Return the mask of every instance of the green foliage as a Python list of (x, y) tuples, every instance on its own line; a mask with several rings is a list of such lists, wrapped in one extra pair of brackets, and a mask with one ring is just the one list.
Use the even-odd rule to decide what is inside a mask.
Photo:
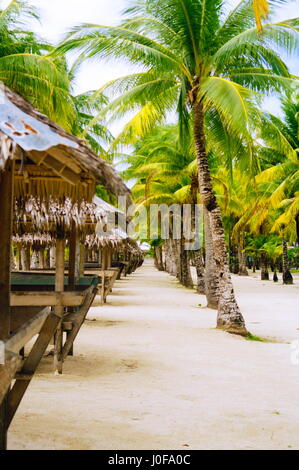
[[(242, 145), (252, 148), (252, 129), (257, 129), (264, 119), (257, 107), (259, 100), (258, 94), (290, 89), (294, 82), (280, 56), (281, 47), (288, 53), (293, 53), (298, 47), (298, 19), (287, 20), (281, 23), (271, 23), (264, 26), (262, 36), (257, 29), (251, 1), (247, 0), (241, 1), (237, 7), (227, 15), (224, 0), (166, 0), (162, 3), (158, 0), (139, 0), (130, 4), (124, 14), (124, 20), (119, 26), (113, 27), (91, 24), (84, 24), (73, 28), (57, 50), (57, 54), (77, 50), (80, 54), (80, 60), (94, 58), (122, 58), (139, 67), (141, 71), (112, 81), (100, 90), (111, 99), (104, 112), (110, 116), (123, 116), (129, 111), (134, 114), (114, 143), (135, 143), (154, 126), (162, 122), (170, 111), (177, 111), (181, 143), (190, 129), (190, 111), (195, 101), (200, 100), (204, 106), (205, 112), (214, 121), (213, 130), (220, 128)], [(253, 168), (252, 162), (249, 158), (248, 165)], [(103, 112), (97, 117), (102, 118)]]
[(66, 64), (63, 58), (51, 59), (47, 54), (53, 48), (27, 29), (26, 20), (31, 19), (38, 20), (38, 13), (24, 1), (13, 0), (6, 8), (0, 11), (0, 80), (12, 89), (22, 95), (42, 112), (69, 130), (75, 119), (75, 110), (70, 93), (70, 84), (67, 73)]

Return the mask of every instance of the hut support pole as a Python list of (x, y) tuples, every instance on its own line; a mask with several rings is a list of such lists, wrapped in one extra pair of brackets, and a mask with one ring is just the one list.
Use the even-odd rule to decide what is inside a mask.
[[(69, 242), (69, 276), (68, 283), (71, 290), (75, 290), (76, 280), (79, 276), (79, 270), (78, 263), (80, 262), (78, 254), (79, 249), (80, 250), (78, 238), (78, 231), (75, 222), (73, 222), (72, 227), (71, 234)], [(73, 342), (68, 353), (69, 355), (73, 356), (74, 351), (73, 350)], [(69, 338), (71, 332), (67, 332), (67, 338)], [(75, 309), (70, 308), (72, 309), (67, 310), (71, 312)]]
[[(63, 305), (59, 305), (55, 307), (55, 315), (61, 319), (58, 324), (58, 326), (55, 334), (54, 349), (54, 374), (62, 374), (62, 346), (63, 342), (62, 319), (64, 311)], [(56, 268), (55, 287), (55, 291), (60, 293), (64, 291), (64, 251), (65, 243), (63, 238), (58, 238), (56, 244)]]
[(108, 247), (107, 252), (107, 268), (110, 268), (112, 264), (112, 251), (111, 247)]
[(101, 304), (103, 305), (105, 302), (105, 285), (106, 281), (105, 276), (105, 271), (107, 268), (108, 267), (107, 262), (107, 248), (105, 247), (103, 247), (101, 253), (101, 265), (102, 271), (101, 276), (102, 280), (101, 289)]
[[(0, 300), (0, 340), (8, 339), (10, 332), (10, 265), (12, 224), (13, 204), (13, 181), (14, 163), (9, 161), (4, 172), (0, 174), (0, 225), (1, 229), (0, 244)], [(0, 450), (5, 450), (7, 447), (7, 431), (8, 427), (7, 420), (7, 405), (8, 395), (6, 395), (0, 406)], [(4, 367), (2, 364), (0, 367)]]
[(83, 277), (84, 275), (85, 257), (86, 253), (85, 252), (85, 247), (83, 243), (80, 243), (80, 260), (79, 273), (79, 277)]
[(72, 226), (71, 235), (69, 241), (69, 276), (68, 281), (69, 287), (73, 290), (75, 289), (76, 277), (76, 262), (77, 240), (77, 231), (75, 223), (73, 221)]

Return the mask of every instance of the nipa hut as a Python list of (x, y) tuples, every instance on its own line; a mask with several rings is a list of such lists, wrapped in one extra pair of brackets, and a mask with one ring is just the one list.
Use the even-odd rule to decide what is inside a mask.
[[(78, 215), (83, 205), (92, 202), (96, 184), (101, 184), (114, 195), (130, 196), (130, 192), (111, 166), (96, 155), (80, 140), (68, 134), (60, 127), (41, 114), (30, 104), (17, 94), (3, 86), (0, 90), (0, 241), (0, 348), (2, 355), (0, 369), (0, 449), (5, 449), (7, 431), (40, 361), (52, 337), (55, 336), (54, 354), (56, 371), (62, 372), (62, 355), (67, 354), (78, 331), (74, 328), (64, 347), (62, 337), (62, 321), (66, 307), (81, 309), (83, 315), (87, 310), (95, 294), (98, 281), (96, 277), (90, 280), (90, 285), (75, 290), (75, 265), (78, 231)], [(55, 214), (56, 219), (52, 226), (56, 236), (56, 269), (54, 279), (43, 279), (41, 283), (44, 291), (40, 292), (40, 279), (36, 291), (31, 292), (33, 279), (22, 280), (13, 287), (11, 281), (11, 242), (14, 226), (15, 236), (24, 235), (27, 222), (40, 230), (41, 220), (34, 210), (34, 200), (43, 207), (42, 216), (46, 223), (54, 201), (64, 204), (69, 200), (68, 224), (64, 224), (59, 212)], [(70, 255), (68, 282), (68, 290), (65, 285), (64, 264), (64, 249), (67, 228), (70, 235), (69, 245)], [(20, 352), (29, 341), (38, 335), (26, 359), (22, 359)], [(24, 207), (32, 205), (28, 221), (25, 216)]]

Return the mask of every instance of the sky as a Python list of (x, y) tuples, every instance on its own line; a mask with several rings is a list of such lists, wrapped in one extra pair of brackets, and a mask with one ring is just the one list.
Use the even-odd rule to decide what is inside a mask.
[[(62, 39), (65, 32), (75, 25), (85, 22), (107, 25), (116, 25), (121, 20), (121, 11), (128, 5), (128, 0), (27, 0), (27, 3), (37, 7), (41, 16), (41, 24), (35, 23), (32, 28), (44, 38), (52, 43), (56, 44)], [(94, 60), (91, 62), (85, 62), (77, 76), (75, 86), (75, 93), (80, 93), (98, 88), (112, 79), (125, 75), (133, 70), (129, 65), (122, 62), (112, 62), (110, 58), (109, 62), (101, 62)], [(299, 15), (299, 0), (290, 0), (288, 3), (277, 9), (274, 18), (275, 21), (294, 17)], [(267, 98), (263, 106), (268, 110), (277, 114), (280, 113), (278, 102), (275, 98)], [(299, 75), (299, 63), (298, 58), (286, 59), (290, 67), (292, 73)], [(228, 0), (227, 3), (233, 6), (240, 2), (238, 0)], [(0, 6), (2, 7), (9, 3), (9, 0), (0, 0)], [(114, 125), (116, 132), (121, 129), (122, 123)]]

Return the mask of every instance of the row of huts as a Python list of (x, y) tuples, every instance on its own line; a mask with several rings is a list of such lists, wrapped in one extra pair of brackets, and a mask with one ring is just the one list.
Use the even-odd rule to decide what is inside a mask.
[[(0, 319), (0, 449), (6, 449), (8, 428), (40, 362), (50, 343), (54, 343), (54, 373), (62, 373), (63, 362), (73, 349), (73, 344), (96, 295), (100, 295), (102, 304), (106, 301), (116, 279), (133, 271), (142, 263), (142, 252), (135, 241), (129, 238), (121, 226), (110, 227), (110, 218), (124, 218), (125, 214), (99, 198), (95, 195), (96, 185), (101, 184), (113, 195), (125, 197), (128, 205), (131, 201), (130, 191), (110, 164), (100, 159), (79, 139), (66, 133), (63, 129), (40, 113), (20, 96), (3, 86), (0, 90)], [(26, 345), (26, 357), (23, 351)]]

